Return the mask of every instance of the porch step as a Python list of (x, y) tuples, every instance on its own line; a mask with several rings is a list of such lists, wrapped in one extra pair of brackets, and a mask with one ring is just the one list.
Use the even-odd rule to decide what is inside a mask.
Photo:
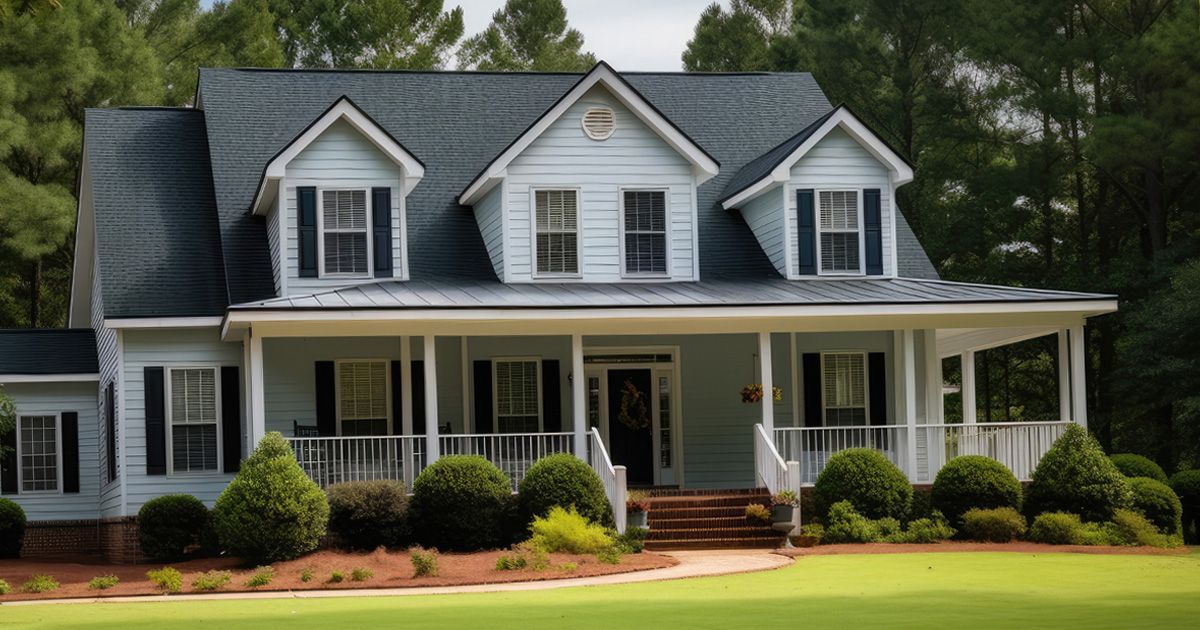
[(771, 497), (764, 488), (726, 490), (671, 490), (651, 492), (647, 520), (650, 530), (645, 544), (648, 550), (744, 548), (771, 548), (779, 545), (784, 537), (767, 525), (750, 525), (745, 518), (745, 507), (752, 503), (767, 505)]
[(703, 539), (646, 541), (646, 549), (652, 551), (693, 550), (730, 549), (773, 549), (779, 547), (782, 541), (782, 537), (776, 538), (713, 538)]
[(767, 504), (770, 499), (770, 495), (766, 493), (748, 493), (736, 495), (699, 495), (691, 497), (684, 497), (678, 496), (650, 499), (651, 512), (657, 509), (714, 508), (740, 508), (744, 510), (746, 505), (752, 503)]
[(648, 521), (648, 525), (654, 530), (686, 529), (701, 523), (706, 526), (714, 528), (724, 528), (737, 527), (747, 524), (744, 514), (740, 511), (736, 514), (732, 514), (698, 518), (693, 517), (673, 518), (656, 518)]
[(768, 526), (750, 525), (743, 522), (740, 526), (718, 527), (705, 526), (682, 529), (659, 530), (651, 529), (646, 541), (669, 540), (722, 539), (748, 539), (767, 538), (778, 539), (782, 537)]

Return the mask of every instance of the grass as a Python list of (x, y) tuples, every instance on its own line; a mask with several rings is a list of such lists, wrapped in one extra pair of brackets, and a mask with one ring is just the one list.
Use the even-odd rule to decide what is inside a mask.
[(600, 587), (486, 594), (322, 599), (286, 599), (12, 607), (0, 613), (0, 627), (63, 628), (146, 628), (179, 627), (262, 628), (285, 621), (290, 629), (365, 626), (387, 627), (402, 618), (406, 628), (485, 627), (492, 630), (538, 627), (563, 628), (628, 628), (632, 620), (645, 627), (740, 628), (753, 619), (755, 626), (785, 627), (801, 623), (807, 627), (1085, 627), (1091, 630), (1116, 627), (1193, 627), (1200, 614), (1200, 552), (1185, 556), (1111, 556), (1066, 554), (946, 553), (807, 557), (782, 570), (722, 577)]

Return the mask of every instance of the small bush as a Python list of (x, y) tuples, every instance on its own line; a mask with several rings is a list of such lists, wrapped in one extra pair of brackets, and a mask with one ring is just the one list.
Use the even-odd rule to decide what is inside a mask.
[[(246, 583), (246, 587), (256, 588), (269, 585), (275, 577), (275, 573), (273, 567), (269, 566), (261, 566), (254, 569), (251, 576)], [(307, 582), (302, 576), (301, 577), (302, 581)]]
[(1176, 472), (1170, 479), (1170, 485), (1179, 497), (1183, 508), (1182, 531), (1188, 542), (1192, 544), (1200, 543), (1200, 469)]
[(644, 549), (645, 541), (649, 533), (648, 529), (640, 527), (627, 527), (626, 532), (616, 537), (617, 544), (621, 547), (624, 552), (636, 554), (641, 553)]
[(249, 562), (270, 562), (295, 558), (316, 549), (325, 533), (329, 514), (329, 507), (325, 494), (300, 468), (288, 444), (279, 432), (271, 432), (265, 436), (234, 478), (218, 498), (212, 513), (214, 528), (224, 550)]
[(326, 583), (335, 584), (341, 583), (345, 581), (345, 576), (343, 572), (335, 570), (331, 574)]
[(161, 560), (177, 560), (183, 557), (188, 548), (199, 543), (202, 534), (209, 524), (209, 511), (202, 502), (190, 495), (182, 494), (161, 496), (147, 501), (139, 510), (137, 523), (139, 545), (143, 553), (151, 558)]
[(210, 570), (196, 577), (193, 581), (192, 588), (197, 591), (211, 592), (219, 590), (229, 584), (232, 579), (231, 571), (214, 570)]
[(816, 543), (820, 544), (825, 535), (825, 528), (821, 524), (813, 523), (801, 525), (800, 534), (804, 536), (808, 536), (816, 539)]
[(1168, 478), (1164, 470), (1154, 461), (1144, 456), (1126, 453), (1110, 455), (1110, 459), (1120, 472), (1125, 476), (1130, 478), (1143, 477), (1151, 478), (1164, 484), (1168, 482)]
[(942, 512), (954, 527), (961, 528), (963, 513), (974, 508), (985, 509), (1007, 507), (1018, 511), (1021, 507), (1022, 491), (1020, 483), (1012, 472), (1000, 462), (982, 455), (969, 455), (953, 458), (937, 473), (931, 492), (932, 507)]
[(619, 564), (623, 554), (622, 550), (617, 545), (613, 545), (599, 550), (595, 554), (598, 561), (604, 564)]
[(1173, 547), (1181, 544), (1176, 537), (1163, 534), (1153, 523), (1140, 513), (1132, 510), (1117, 510), (1111, 522), (1105, 524), (1105, 530), (1108, 535), (1108, 544), (1128, 546)]
[(910, 521), (903, 532), (892, 534), (886, 541), (895, 542), (910, 544), (928, 544), (947, 540), (956, 534), (955, 530), (940, 512), (935, 511), (931, 516)]
[(549, 553), (560, 552), (583, 554), (595, 553), (602, 549), (615, 546), (613, 538), (603, 526), (588, 521), (573, 508), (569, 510), (554, 506), (546, 517), (536, 517), (531, 527), (532, 536), (530, 540), (538, 547)]
[(526, 523), (531, 522), (533, 518), (547, 515), (553, 507), (569, 508), (574, 506), (579, 513), (592, 522), (611, 527), (613, 523), (612, 509), (599, 476), (588, 464), (572, 454), (560, 453), (547, 456), (535, 462), (519, 485), (519, 499)]
[(1077, 544), (1088, 546), (1109, 546), (1119, 544), (1114, 542), (1110, 523), (1106, 523), (1084, 522), (1081, 526), (1077, 533)]
[(363, 582), (370, 579), (374, 576), (373, 571), (367, 568), (361, 567), (352, 569), (350, 577), (351, 581), (356, 582)]
[(1082, 521), (1078, 515), (1064, 512), (1047, 512), (1038, 515), (1029, 528), (1029, 539), (1034, 542), (1057, 545), (1082, 544)]
[(313, 569), (309, 568), (305, 568), (301, 570), (300, 577), (301, 583), (307, 583), (311, 582), (314, 577), (314, 573)]
[(409, 536), (407, 513), (408, 499), (403, 483), (395, 481), (375, 480), (335, 484), (327, 490), (329, 506), (329, 529), (342, 547), (357, 550), (373, 550), (381, 546), (393, 548), (402, 546), (408, 542)]
[(772, 517), (771, 510), (765, 506), (755, 503), (751, 503), (746, 506), (745, 511), (745, 517), (748, 523), (754, 525), (768, 525), (772, 523)]
[(549, 557), (547, 553), (529, 541), (513, 546), (510, 554), (501, 555), (496, 561), (496, 570), (519, 570), (527, 568), (538, 572), (549, 567)]
[(988, 509), (973, 508), (967, 511), (962, 515), (962, 524), (961, 531), (966, 538), (978, 541), (1004, 543), (1023, 537), (1027, 530), (1027, 522), (1023, 515), (1012, 507), (1000, 507)]
[(182, 589), (183, 582), (182, 575), (178, 570), (172, 567), (165, 567), (161, 569), (148, 571), (146, 575), (151, 582), (162, 591), (170, 594), (179, 593)]
[(1115, 510), (1129, 507), (1132, 499), (1128, 482), (1109, 458), (1105, 456), (1098, 442), (1082, 427), (1071, 424), (1040, 460), (1032, 475), (1032, 481), (1026, 493), (1026, 508), (1030, 514), (1059, 511), (1077, 514), (1085, 521), (1102, 522), (1110, 520)]
[(815, 507), (819, 515), (826, 515), (834, 504), (843, 501), (849, 501), (857, 512), (865, 517), (877, 519), (885, 517), (904, 518), (908, 513), (913, 493), (912, 486), (902, 471), (874, 449), (854, 448), (839, 452), (830, 457), (827, 465), (818, 477), (814, 489)]
[(21, 550), (25, 533), (27, 520), (24, 510), (16, 503), (7, 499), (0, 498), (0, 558), (18, 558)]
[(1182, 505), (1176, 493), (1166, 484), (1148, 477), (1135, 477), (1129, 479), (1133, 495), (1132, 508), (1140, 512), (1163, 533), (1169, 535), (1182, 535)]
[(92, 590), (106, 590), (115, 586), (119, 583), (119, 579), (114, 575), (103, 575), (94, 577), (88, 582), (88, 588)]
[(565, 562), (559, 565), (560, 570), (567, 572), (571, 572), (575, 571), (578, 567), (577, 563), (573, 562)]
[(873, 521), (857, 512), (852, 504), (848, 501), (841, 501), (832, 505), (829, 510), (823, 537), (821, 542), (825, 544), (850, 543), (863, 543), (876, 542), (879, 538), (879, 530)]
[(455, 455), (441, 458), (421, 472), (414, 482), (411, 509), (415, 536), (422, 544), (443, 549), (469, 551), (496, 547), (510, 513), (511, 487), (508, 477), (483, 457)]
[(33, 576), (21, 586), (23, 591), (29, 593), (42, 593), (57, 590), (60, 586), (59, 582), (49, 575), (40, 574)]
[(4, 580), (0, 579), (0, 596), (9, 594), (11, 591), (11, 586)]
[(438, 576), (438, 553), (436, 549), (427, 550), (420, 547), (415, 547), (410, 550), (410, 557), (414, 570), (414, 577)]

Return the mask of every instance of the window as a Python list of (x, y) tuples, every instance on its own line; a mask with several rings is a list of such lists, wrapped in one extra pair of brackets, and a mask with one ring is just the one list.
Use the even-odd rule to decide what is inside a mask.
[(666, 191), (658, 191), (623, 191), (624, 273), (631, 275), (667, 275)]
[(818, 199), (820, 266), (822, 273), (861, 273), (860, 258), (861, 244), (859, 214), (859, 190), (843, 190), (841, 191), (818, 191)]
[(170, 370), (170, 380), (168, 390), (169, 401), (168, 406), (171, 455), (171, 473), (202, 472), (214, 472), (219, 470), (219, 425), (216, 374), (216, 368), (175, 368)]
[(661, 468), (670, 468), (672, 464), (671, 421), (671, 401), (670, 378), (661, 374), (658, 379), (660, 448), (659, 452)]
[(537, 274), (542, 275), (573, 275), (579, 273), (578, 258), (578, 192), (573, 190), (536, 190), (535, 194), (536, 248)]
[(510, 359), (494, 361), (495, 395), (495, 404), (498, 433), (531, 433), (540, 431), (540, 361), (533, 359)]
[(371, 361), (349, 361), (339, 362), (339, 412), (341, 435), (350, 436), (388, 435), (388, 385), (387, 362), (380, 360)]
[(861, 426), (867, 424), (865, 353), (824, 353), (822, 357), (823, 391), (823, 399), (825, 426)]
[(30, 493), (43, 492), (56, 492), (59, 488), (58, 419), (55, 415), (20, 416), (20, 463), (21, 491)]
[(328, 275), (367, 275), (369, 260), (369, 233), (367, 199), (367, 190), (322, 190), (323, 272)]

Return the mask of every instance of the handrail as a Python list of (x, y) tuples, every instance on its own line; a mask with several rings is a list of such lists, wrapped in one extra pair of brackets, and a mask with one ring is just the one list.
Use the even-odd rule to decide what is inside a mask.
[(589, 430), (589, 445), (587, 461), (600, 478), (613, 511), (616, 528), (619, 533), (625, 533), (627, 522), (626, 503), (627, 497), (626, 476), (626, 470), (624, 466), (613, 466), (611, 459), (605, 448), (598, 429), (594, 427)]
[(785, 489), (790, 489), (794, 492), (798, 492), (799, 488), (789, 488), (788, 477), (789, 467), (777, 450), (773, 439), (768, 436), (765, 427), (759, 422), (755, 427), (754, 451), (756, 471), (756, 479), (761, 483), (773, 494), (778, 493)]

